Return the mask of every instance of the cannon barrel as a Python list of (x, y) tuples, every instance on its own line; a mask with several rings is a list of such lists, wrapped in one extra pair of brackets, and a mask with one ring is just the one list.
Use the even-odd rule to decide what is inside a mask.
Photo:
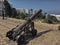
[(25, 22), (23, 22), (25, 23), (16, 28), (18, 30), (20, 30), (25, 26), (31, 21), (39, 14), (42, 12), (41, 8), (38, 12), (33, 15)]
[(6, 35), (9, 39), (13, 40), (14, 39), (24, 31), (23, 28), (24, 30), (25, 26), (29, 24), (36, 16), (42, 12), (41, 8), (40, 10), (33, 15), (26, 21), (21, 25), (18, 26), (10, 31), (8, 31)]

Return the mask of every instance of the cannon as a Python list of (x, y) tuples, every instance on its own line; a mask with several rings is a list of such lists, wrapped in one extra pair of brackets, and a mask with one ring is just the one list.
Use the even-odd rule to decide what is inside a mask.
[(25, 36), (29, 35), (33, 37), (35, 37), (37, 35), (37, 31), (34, 27), (34, 22), (33, 21), (36, 16), (42, 12), (41, 8), (40, 10), (33, 15), (29, 18), (22, 24), (20, 25), (18, 25), (14, 28), (10, 30), (6, 33), (6, 37), (7, 37), (11, 40), (15, 41), (18, 40), (20, 42), (24, 42), (24, 36), (27, 35)]

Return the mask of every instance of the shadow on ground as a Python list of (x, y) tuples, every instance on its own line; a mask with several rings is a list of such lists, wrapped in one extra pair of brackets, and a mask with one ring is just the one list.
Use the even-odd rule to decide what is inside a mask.
[[(52, 30), (49, 30), (45, 31), (37, 33), (38, 34), (34, 37), (28, 36), (24, 37), (26, 38), (24, 43), (20, 44), (22, 43), (16, 44), (19, 45), (28, 45), (26, 44), (30, 42), (28, 41), (30, 41), (43, 35), (51, 31), (54, 31)], [(17, 41), (17, 43), (18, 43), (18, 42)]]

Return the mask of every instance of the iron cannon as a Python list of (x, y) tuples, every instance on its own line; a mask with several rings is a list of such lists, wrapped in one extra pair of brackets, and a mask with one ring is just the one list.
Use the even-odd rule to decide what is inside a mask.
[(18, 25), (14, 28), (10, 30), (6, 33), (6, 37), (10, 38), (9, 39), (14, 41), (17, 40), (21, 42), (24, 41), (24, 36), (31, 35), (29, 36), (35, 37), (37, 35), (37, 31), (34, 27), (34, 22), (33, 21), (36, 16), (42, 12), (41, 8), (40, 10), (33, 15), (29, 18), (28, 17), (28, 21), (27, 19), (23, 24), (19, 25)]

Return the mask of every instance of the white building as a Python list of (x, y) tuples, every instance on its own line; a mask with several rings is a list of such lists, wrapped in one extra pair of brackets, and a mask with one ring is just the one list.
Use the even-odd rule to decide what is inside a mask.
[(33, 9), (31, 12), (31, 9), (27, 9), (21, 8), (17, 8), (15, 9), (21, 13), (33, 14), (35, 13)]

